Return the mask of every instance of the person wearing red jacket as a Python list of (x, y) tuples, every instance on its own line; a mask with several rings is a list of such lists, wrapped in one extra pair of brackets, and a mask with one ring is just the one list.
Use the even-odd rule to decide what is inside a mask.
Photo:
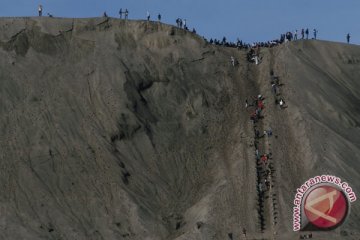
[(263, 156), (262, 154), (261, 161), (265, 164), (266, 164), (268, 160), (268, 157), (265, 153)]
[(264, 107), (263, 101), (261, 100), (259, 100), (258, 103), (258, 107), (261, 109), (265, 108)]

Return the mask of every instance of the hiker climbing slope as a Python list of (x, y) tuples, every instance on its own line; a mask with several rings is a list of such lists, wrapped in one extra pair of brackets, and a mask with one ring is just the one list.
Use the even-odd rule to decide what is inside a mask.
[(231, 57), (231, 63), (234, 68), (235, 65), (235, 59), (232, 55)]

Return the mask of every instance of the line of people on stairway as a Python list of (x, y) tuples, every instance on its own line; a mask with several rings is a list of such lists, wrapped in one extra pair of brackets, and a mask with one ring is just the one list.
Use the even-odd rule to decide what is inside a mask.
[(279, 105), (281, 109), (287, 108), (287, 106), (285, 102), (284, 98), (281, 94), (279, 90), (280, 88), (283, 84), (280, 84), (280, 80), (278, 76), (275, 76), (274, 72), (272, 69), (270, 72), (270, 77), (271, 91), (274, 96), (275, 100), (275, 104)]
[(271, 158), (272, 153), (264, 153), (260, 154), (259, 146), (261, 138), (267, 137), (271, 137), (273, 133), (272, 132), (271, 128), (262, 130), (262, 136), (257, 126), (258, 121), (263, 118), (262, 113), (265, 107), (264, 102), (264, 98), (261, 94), (251, 98), (250, 103), (248, 99), (245, 100), (245, 109), (251, 108), (250, 118), (253, 124), (254, 136), (255, 157), (256, 161), (257, 184), (258, 204), (259, 202), (258, 210), (260, 225), (262, 231), (265, 230), (265, 218), (264, 214), (265, 208), (265, 192), (269, 191), (271, 187), (271, 176), (272, 172), (269, 161)]
[[(265, 107), (264, 104), (264, 97), (261, 95), (259, 95), (251, 98), (251, 104), (247, 98), (245, 101), (245, 108), (253, 107), (254, 111), (251, 111), (250, 118), (253, 124), (254, 134), (254, 138), (255, 156), (257, 167), (257, 188), (259, 199), (259, 211), (260, 221), (262, 225), (262, 228), (264, 228), (264, 224), (262, 212), (264, 208), (264, 201), (265, 193), (271, 189), (272, 183), (271, 184), (272, 179), (271, 177), (274, 171), (273, 167), (270, 161), (272, 156), (272, 152), (266, 153), (260, 153), (259, 147), (259, 143), (261, 138), (270, 137), (273, 135), (272, 128), (265, 129), (261, 132), (257, 127), (257, 123), (259, 120), (264, 118), (262, 114)], [(280, 93), (280, 87), (284, 84), (280, 84), (280, 80), (278, 76), (275, 75), (273, 69), (270, 72), (270, 77), (271, 91), (275, 99), (275, 103), (279, 105), (281, 109), (286, 108), (285, 102), (283, 98)]]
[(263, 118), (262, 113), (265, 107), (264, 102), (264, 98), (261, 94), (257, 96), (252, 98), (251, 104), (247, 98), (245, 101), (245, 109), (252, 107), (253, 109), (250, 115), (250, 119), (253, 123), (254, 135), (255, 157), (258, 167), (260, 166), (261, 172), (258, 171), (258, 176), (260, 176), (262, 172), (264, 175), (258, 178), (258, 186), (259, 194), (262, 195), (265, 191), (269, 189), (271, 185), (269, 178), (271, 172), (269, 168), (269, 159), (271, 159), (271, 153), (267, 153), (260, 154), (259, 147), (259, 139), (266, 137), (272, 137), (273, 133), (271, 128), (264, 129), (261, 134), (257, 127), (256, 123)]

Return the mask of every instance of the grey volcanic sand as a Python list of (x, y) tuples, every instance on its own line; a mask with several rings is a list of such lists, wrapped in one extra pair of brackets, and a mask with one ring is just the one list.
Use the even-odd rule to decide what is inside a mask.
[[(129, 21), (111, 19), (1, 18), (0, 24), (0, 239), (178, 239), (231, 239), (244, 239), (242, 229), (247, 228), (247, 239), (299, 239), (299, 233), (292, 232), (292, 207), (296, 189), (309, 178), (321, 174), (331, 174), (340, 177), (360, 194), (360, 80), (360, 47), (320, 41), (300, 41), (260, 51), (264, 61), (258, 66), (246, 62), (246, 51), (209, 45), (199, 36), (174, 27), (153, 22)], [(264, 119), (257, 124), (258, 129), (273, 128), (274, 137), (260, 139), (261, 151), (272, 152), (272, 187), (264, 204), (264, 211), (259, 212), (253, 126), (249, 118), (252, 108), (244, 109), (245, 100), (261, 93), (265, 98)], [(313, 232), (314, 239), (360, 239), (360, 205), (356, 202), (351, 205), (351, 213), (344, 225), (330, 233)], [(283, 85), (279, 90), (289, 108), (281, 110), (274, 102), (269, 81), (269, 73), (272, 68)], [(232, 68), (229, 56), (235, 56), (240, 63)]]

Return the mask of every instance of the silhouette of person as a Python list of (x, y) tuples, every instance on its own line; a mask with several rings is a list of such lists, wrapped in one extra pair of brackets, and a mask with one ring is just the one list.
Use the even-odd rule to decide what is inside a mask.
[(302, 39), (304, 39), (304, 29), (301, 30)]
[(313, 30), (314, 38), (315, 39), (317, 39), (317, 32), (319, 32), (315, 29)]
[(225, 45), (226, 43), (226, 37), (224, 36), (222, 40), (222, 45)]
[(122, 15), (123, 13), (122, 8), (120, 8), (119, 13), (120, 19), (122, 19)]
[(308, 27), (305, 31), (306, 37), (306, 39), (308, 39), (309, 31)]
[(161, 14), (158, 14), (158, 20), (160, 23), (161, 19)]
[(151, 20), (150, 19), (150, 14), (147, 10), (147, 21)]
[(348, 33), (346, 37), (347, 41), (348, 45), (350, 41), (350, 33)]
[(39, 17), (43, 16), (42, 15), (43, 9), (42, 5), (39, 5), (38, 10)]
[(128, 19), (128, 16), (129, 12), (127, 8), (125, 11), (125, 19)]

